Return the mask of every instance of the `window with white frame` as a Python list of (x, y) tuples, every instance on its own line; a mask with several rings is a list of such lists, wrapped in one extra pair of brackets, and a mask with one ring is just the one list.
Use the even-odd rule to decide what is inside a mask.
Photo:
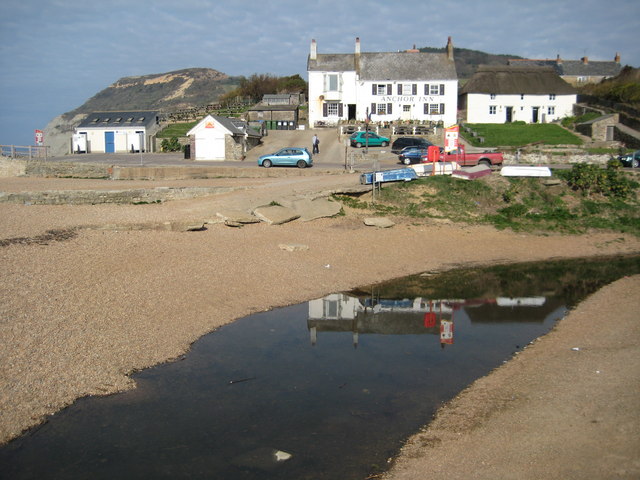
[(402, 94), (405, 95), (412, 95), (413, 93), (413, 85), (411, 84), (403, 84), (402, 87)]
[(424, 107), (424, 114), (431, 115), (443, 115), (445, 112), (445, 104), (443, 103), (434, 103), (430, 104), (425, 102)]
[(327, 106), (327, 116), (338, 116), (338, 103), (336, 103), (330, 102), (326, 104)]
[(325, 77), (325, 91), (338, 91), (339, 87), (338, 74), (327, 74)]
[(432, 95), (439, 95), (440, 91), (440, 88), (438, 84), (431, 84), (430, 87), (429, 94)]
[(556, 94), (549, 94), (549, 100), (555, 100), (556, 98)]
[(555, 107), (553, 106), (549, 106), (548, 109), (548, 115), (555, 115)]
[(387, 113), (387, 104), (385, 103), (378, 103), (376, 107), (376, 113), (379, 115), (386, 115)]
[(376, 89), (377, 95), (386, 95), (387, 93), (387, 85), (385, 84), (378, 84)]
[(520, 96), (521, 100), (524, 100), (524, 96), (526, 95), (522, 94)]
[(493, 105), (491, 106), (489, 106), (489, 114), (491, 115), (495, 115), (497, 112), (497, 107)]
[(496, 98), (496, 94), (490, 94), (490, 98), (491, 100), (495, 100)]
[(411, 112), (411, 105), (403, 105), (403, 112)]

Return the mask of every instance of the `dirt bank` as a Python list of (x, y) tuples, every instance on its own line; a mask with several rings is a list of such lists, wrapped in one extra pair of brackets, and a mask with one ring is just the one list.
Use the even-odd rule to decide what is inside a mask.
[[(2, 338), (0, 344), (0, 441), (6, 441), (83, 395), (102, 394), (133, 387), (128, 373), (183, 354), (198, 337), (235, 319), (270, 307), (295, 303), (362, 285), (418, 272), (448, 269), (460, 266), (640, 252), (639, 239), (614, 233), (573, 236), (536, 236), (442, 223), (418, 225), (408, 221), (389, 229), (365, 228), (361, 218), (351, 214), (336, 218), (274, 226), (259, 224), (236, 228), (211, 223), (204, 232), (101, 230), (79, 229), (61, 241), (17, 242), (0, 248)], [(591, 478), (628, 478), (639, 473), (637, 457), (627, 455), (630, 447), (637, 453), (638, 331), (636, 324), (638, 277), (624, 280), (588, 300), (546, 340), (529, 348), (507, 367), (480, 381), (458, 401), (487, 407), (473, 410), (462, 423), (440, 421), (438, 433), (421, 433), (413, 440), (389, 478), (436, 478), (436, 462), (447, 476), (459, 464), (459, 478), (581, 478), (564, 469), (565, 476), (548, 476), (552, 459), (562, 463), (566, 453), (576, 472), (590, 463)], [(0, 205), (0, 239), (37, 237), (50, 229), (73, 229), (86, 225), (169, 220), (215, 218), (220, 206), (244, 207), (274, 200), (282, 194), (304, 194), (340, 183), (356, 183), (358, 178), (342, 176), (266, 180), (252, 183), (250, 189), (202, 199), (184, 200), (158, 205), (108, 205), (82, 206)], [(602, 476), (599, 465), (609, 466), (617, 459), (617, 476)], [(287, 243), (306, 244), (310, 249), (290, 252), (279, 247)], [(451, 405), (452, 418), (461, 417), (459, 405)], [(11, 179), (1, 179), (0, 187), (10, 188)], [(56, 188), (70, 188), (61, 180), (56, 180)], [(572, 453), (577, 438), (584, 446)], [(532, 432), (537, 432), (538, 443), (532, 442)], [(214, 187), (215, 179), (203, 183)]]

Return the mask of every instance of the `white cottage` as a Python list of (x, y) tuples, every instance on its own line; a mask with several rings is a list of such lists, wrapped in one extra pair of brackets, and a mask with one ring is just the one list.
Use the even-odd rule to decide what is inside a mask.
[(150, 138), (159, 128), (158, 116), (156, 111), (110, 111), (106, 112), (94, 112), (88, 115), (75, 129), (72, 139), (72, 153), (117, 153), (150, 151), (151, 142)]
[(190, 139), (190, 159), (198, 161), (209, 161), (242, 160), (248, 150), (260, 142), (261, 135), (250, 127), (243, 121), (220, 116), (208, 115), (191, 129), (187, 134)]
[(312, 128), (319, 125), (333, 125), (351, 120), (364, 121), (368, 117), (375, 122), (390, 122), (402, 120), (441, 122), (445, 125), (455, 124), (457, 116), (458, 83), (453, 54), (453, 46), (450, 38), (445, 53), (424, 53), (415, 49), (402, 52), (384, 53), (373, 53), (361, 52), (359, 38), (356, 38), (354, 54), (318, 54), (316, 42), (312, 40), (307, 66), (309, 82), (309, 124)]
[(523, 121), (527, 123), (545, 123), (555, 121), (573, 114), (573, 107), (577, 100), (576, 89), (566, 82), (550, 67), (481, 66), (461, 90), (461, 109), (466, 109), (466, 123), (507, 123), (515, 121)]

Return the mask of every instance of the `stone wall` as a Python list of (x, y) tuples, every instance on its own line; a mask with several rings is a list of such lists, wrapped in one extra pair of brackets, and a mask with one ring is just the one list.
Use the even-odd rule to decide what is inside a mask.
[(86, 163), (64, 162), (28, 161), (25, 167), (25, 176), (48, 177), (71, 178), (82, 178), (97, 179), (110, 178), (110, 166), (105, 165)]
[(8, 158), (0, 158), (0, 177), (10, 177), (25, 176), (26, 162), (25, 160), (20, 160)]
[(518, 159), (515, 154), (504, 153), (504, 165), (551, 165), (566, 164), (587, 163), (605, 166), (610, 159), (610, 155), (569, 154), (559, 155), (541, 152), (539, 153), (530, 153), (520, 154)]

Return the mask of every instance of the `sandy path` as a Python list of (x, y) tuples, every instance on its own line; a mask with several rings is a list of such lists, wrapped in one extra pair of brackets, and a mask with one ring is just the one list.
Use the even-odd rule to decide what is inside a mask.
[[(7, 440), (83, 395), (108, 393), (133, 386), (128, 373), (183, 354), (198, 337), (239, 317), (272, 307), (300, 302), (361, 285), (428, 270), (441, 270), (459, 266), (640, 252), (640, 239), (616, 234), (598, 234), (578, 236), (535, 236), (496, 231), (491, 228), (437, 224), (415, 225), (409, 221), (384, 230), (365, 227), (361, 218), (350, 214), (343, 217), (275, 226), (259, 224), (236, 229), (217, 224), (202, 232), (124, 231), (80, 230), (73, 239), (45, 244), (15, 244), (0, 248), (1, 300), (0, 307), (0, 441)], [(557, 329), (556, 350), (546, 350), (542, 341), (514, 360), (515, 374), (492, 382), (517, 392), (516, 400), (507, 403), (503, 389), (480, 386), (483, 402), (501, 412), (489, 417), (501, 419), (503, 410), (513, 409), (535, 421), (526, 428), (539, 428), (541, 454), (521, 460), (526, 475), (512, 475), (511, 457), (505, 453), (504, 462), (494, 457), (521, 434), (518, 428), (506, 429), (510, 421), (526, 426), (521, 418), (490, 425), (480, 413), (472, 427), (460, 432), (451, 426), (449, 434), (472, 443), (442, 444), (443, 451), (458, 453), (448, 457), (442, 452), (406, 450), (416, 463), (401, 461), (392, 478), (424, 478), (438, 458), (444, 472), (469, 457), (476, 468), (487, 458), (492, 459), (491, 478), (554, 478), (536, 474), (540, 462), (562, 455), (543, 455), (547, 449), (566, 447), (566, 442), (544, 442), (561, 427), (571, 434), (571, 418), (558, 413), (553, 394), (561, 383), (565, 391), (556, 401), (570, 403), (590, 424), (576, 432), (578, 439), (596, 435), (599, 445), (620, 445), (615, 435), (637, 448), (637, 423), (630, 423), (638, 386), (638, 330), (629, 323), (617, 324), (629, 315), (637, 319), (639, 278), (627, 279), (580, 308), (588, 309), (579, 317), (581, 344), (590, 348), (571, 357), (576, 331)], [(302, 194), (355, 180), (348, 176), (311, 179), (303, 178), (257, 182), (251, 189), (208, 198), (157, 205), (35, 206), (0, 204), (0, 239), (41, 234), (48, 229), (110, 223), (212, 217), (222, 205), (245, 206), (284, 194)], [(593, 389), (608, 389), (619, 401), (615, 408), (597, 413), (601, 403), (591, 401)], [(592, 310), (616, 323), (610, 327), (595, 321), (581, 322)], [(572, 460), (599, 464), (600, 459), (580, 449)], [(278, 247), (284, 242), (309, 245), (306, 251), (287, 252)], [(623, 344), (601, 340), (621, 327)], [(617, 352), (602, 368), (596, 360), (609, 351)], [(539, 368), (551, 359), (556, 367), (572, 360), (571, 368)], [(621, 467), (631, 471), (630, 459), (620, 452)], [(458, 478), (490, 478), (467, 474), (473, 470), (462, 470)], [(494, 451), (475, 448), (486, 441), (494, 445)], [(622, 360), (633, 368), (615, 369)], [(613, 316), (602, 310), (614, 307), (618, 309)], [(583, 369), (584, 376), (566, 374)], [(594, 369), (607, 372), (594, 378)], [(551, 418), (555, 421), (538, 422), (534, 419)], [(610, 415), (617, 416), (616, 423), (610, 423)]]

